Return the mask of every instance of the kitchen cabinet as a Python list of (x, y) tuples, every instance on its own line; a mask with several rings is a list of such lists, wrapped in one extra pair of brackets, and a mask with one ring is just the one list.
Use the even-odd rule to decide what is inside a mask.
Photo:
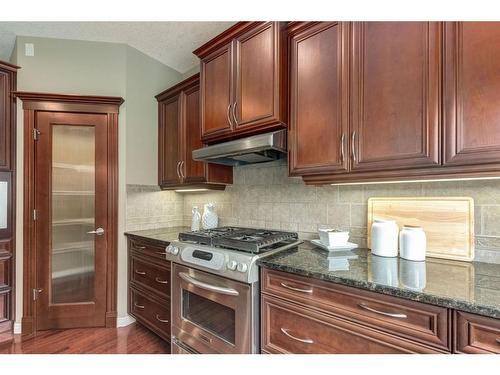
[(331, 173), (348, 171), (348, 155), (347, 144), (349, 135), (348, 120), (348, 68), (347, 64), (348, 22), (296, 22), (291, 24), (288, 30), (290, 57), (290, 104), (289, 127), (289, 175), (297, 175), (326, 172)]
[(219, 189), (224, 189), (226, 184), (232, 184), (232, 168), (225, 166), (196, 161), (192, 160), (192, 151), (203, 147), (201, 140), (200, 115), (199, 108), (199, 75), (197, 74), (156, 96), (158, 104), (159, 131), (158, 129), (159, 145), (158, 178), (160, 187), (164, 189), (198, 188)]
[(240, 22), (193, 52), (201, 59), (201, 106), (202, 140), (207, 143), (212, 143), (247, 135), (260, 133), (286, 127), (287, 117), (287, 58), (285, 22)]
[(16, 79), (18, 67), (11, 64), (0, 61), (0, 345), (10, 343), (13, 338), (12, 330), (14, 314), (14, 302), (15, 236), (15, 176), (16, 156), (15, 152), (16, 138), (16, 101), (12, 93), (16, 91)]
[(500, 154), (500, 22), (447, 22), (445, 30), (445, 48), (444, 93), (444, 164), (449, 166), (487, 164), (495, 163), (499, 164)]
[(171, 265), (169, 261), (166, 261), (164, 255), (165, 247), (161, 246), (154, 242), (129, 238), (128, 243), (128, 286), (129, 296), (128, 305), (129, 314), (133, 316), (138, 322), (146, 327), (165, 340), (170, 342), (170, 332), (171, 328), (170, 317), (170, 297), (171, 293), (170, 288), (170, 275)]
[(263, 352), (276, 353), (441, 353), (451, 352), (451, 338), (449, 327), (451, 323), (450, 311), (448, 309), (367, 291), (303, 277), (282, 272), (262, 269), (262, 322), (261, 342)]
[[(288, 41), (290, 52), (289, 169), (290, 175), (301, 176), (307, 184), (406, 180), (498, 176), (500, 172), (500, 132), (498, 103), (500, 99), (500, 79), (497, 73), (500, 68), (500, 52), (495, 47), (500, 42), (500, 22), (363, 22), (341, 23), (308, 22), (290, 24), (288, 28)], [(334, 29), (344, 30), (342, 39)], [(306, 50), (311, 61), (303, 60)]]
[(455, 325), (454, 329), (455, 333), (455, 345), (454, 349), (456, 353), (490, 354), (495, 353), (500, 355), (500, 320), (463, 312), (455, 311)]

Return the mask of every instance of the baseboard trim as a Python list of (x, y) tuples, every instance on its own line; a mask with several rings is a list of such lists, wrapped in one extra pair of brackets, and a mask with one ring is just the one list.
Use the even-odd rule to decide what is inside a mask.
[(19, 322), (15, 322), (13, 328), (13, 333), (16, 334), (21, 334), (22, 332), (22, 324)]
[(123, 317), (118, 317), (116, 323), (117, 321), (116, 325), (118, 328), (127, 326), (136, 322), (136, 321), (132, 316), (128, 315), (127, 315)]

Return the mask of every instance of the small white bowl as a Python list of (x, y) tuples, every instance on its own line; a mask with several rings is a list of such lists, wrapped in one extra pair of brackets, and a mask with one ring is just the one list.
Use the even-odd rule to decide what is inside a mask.
[(329, 229), (319, 229), (319, 234), (320, 240), (324, 245), (329, 247), (338, 246), (342, 246), (346, 245), (349, 239), (349, 231), (343, 231), (327, 228)]

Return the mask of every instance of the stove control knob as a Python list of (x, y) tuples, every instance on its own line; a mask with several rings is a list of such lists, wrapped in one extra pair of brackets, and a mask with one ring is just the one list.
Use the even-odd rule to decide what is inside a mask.
[(229, 270), (234, 270), (232, 271), (236, 270), (238, 263), (236, 261), (232, 260), (228, 261), (228, 262), (226, 266)]
[(243, 263), (239, 263), (237, 266), (237, 269), (238, 271), (243, 273), (247, 271), (248, 267), (247, 264)]
[(172, 246), (172, 248), (170, 252), (173, 255), (177, 255), (179, 252), (179, 248), (174, 246)]
[(167, 254), (168, 253), (172, 253), (173, 246), (172, 245), (168, 245), (166, 249)]

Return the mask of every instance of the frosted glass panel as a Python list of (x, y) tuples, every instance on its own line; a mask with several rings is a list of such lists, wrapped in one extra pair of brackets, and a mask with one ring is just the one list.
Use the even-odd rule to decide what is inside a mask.
[(95, 254), (94, 235), (86, 233), (95, 229), (95, 134), (94, 127), (61, 125), (53, 125), (52, 130), (52, 251), (51, 264), (52, 286), (51, 295), (52, 303), (72, 303), (93, 301), (94, 297)]
[(0, 181), (0, 229), (6, 229), (7, 227), (7, 213), (8, 183), (5, 181)]

